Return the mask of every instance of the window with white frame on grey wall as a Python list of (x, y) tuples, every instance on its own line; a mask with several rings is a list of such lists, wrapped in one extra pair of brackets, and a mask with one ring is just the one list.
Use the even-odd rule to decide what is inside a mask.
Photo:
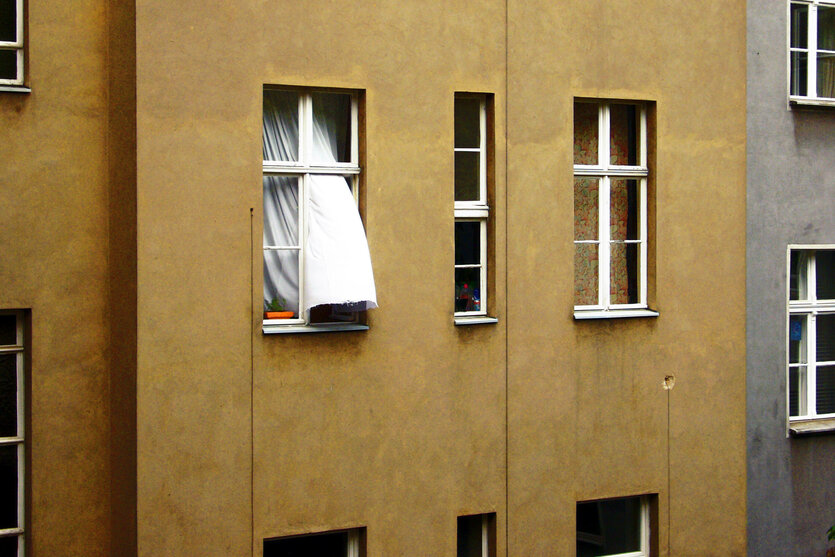
[(790, 100), (797, 102), (811, 102), (818, 101), (835, 104), (835, 0), (812, 0), (796, 1), (789, 2), (790, 11), (789, 20), (790, 30), (789, 34)]
[(788, 353), (788, 404), (790, 424), (795, 429), (802, 430), (802, 422), (811, 422), (823, 420), (832, 421), (835, 428), (835, 246), (827, 247), (802, 246), (789, 248)]
[(0, 0), (0, 86), (21, 86), (24, 82), (24, 41), (23, 0)]
[(265, 87), (263, 102), (263, 286), (264, 332), (288, 332), (308, 329), (335, 330), (365, 327), (358, 322), (358, 312), (377, 307), (376, 293), (367, 239), (357, 205), (360, 169), (359, 154), (359, 93), (355, 91)]
[(25, 472), (24, 468), (25, 442), (24, 403), (25, 399), (24, 364), (25, 351), (24, 340), (24, 314), (20, 311), (0, 311), (0, 554), (4, 557), (24, 557), (24, 529), (25, 491), (24, 486)]
[(657, 314), (647, 307), (648, 229), (648, 189), (647, 104), (639, 102), (597, 100), (576, 100), (574, 107), (574, 318), (627, 317)]
[(489, 165), (492, 136), (490, 112), (492, 96), (486, 94), (466, 93), (456, 93), (454, 100), (454, 196), (455, 242), (454, 268), (455, 292), (454, 320), (459, 325), (477, 323), (496, 322), (495, 318), (488, 317), (488, 290), (491, 286), (488, 279), (490, 248), (490, 226), (492, 188)]

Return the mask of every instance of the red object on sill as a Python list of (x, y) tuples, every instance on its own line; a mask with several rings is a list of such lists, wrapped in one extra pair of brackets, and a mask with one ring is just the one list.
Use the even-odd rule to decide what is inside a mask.
[(293, 318), (295, 312), (289, 311), (265, 311), (264, 314), (266, 319), (288, 319)]

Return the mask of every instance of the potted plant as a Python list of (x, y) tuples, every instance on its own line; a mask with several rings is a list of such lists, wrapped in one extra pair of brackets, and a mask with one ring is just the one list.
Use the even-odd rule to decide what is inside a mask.
[(263, 313), (266, 319), (289, 319), (294, 317), (294, 312), (285, 310), (286, 300), (282, 297), (278, 296), (278, 297), (273, 298), (267, 306), (267, 310)]

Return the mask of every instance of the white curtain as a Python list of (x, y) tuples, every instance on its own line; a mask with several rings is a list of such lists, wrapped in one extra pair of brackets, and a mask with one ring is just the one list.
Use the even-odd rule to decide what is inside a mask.
[[(307, 236), (303, 252), (305, 270), (304, 283), (305, 298), (303, 307), (299, 308), (297, 252), (289, 250), (265, 250), (264, 267), (264, 290), (265, 308), (275, 296), (286, 299), (286, 309), (298, 312), (320, 305), (335, 304), (338, 311), (359, 311), (377, 307), (375, 286), (366, 236), (348, 181), (345, 177), (330, 175), (310, 175), (308, 182)], [(298, 224), (298, 177), (264, 177), (264, 245), (297, 245), (299, 235)], [(267, 91), (264, 103), (264, 160), (296, 160), (298, 151), (298, 93)], [(326, 101), (346, 95), (314, 95), (311, 160), (315, 164), (335, 163), (345, 155), (337, 151), (347, 145), (338, 136), (346, 131), (344, 119), (351, 117), (337, 105)]]

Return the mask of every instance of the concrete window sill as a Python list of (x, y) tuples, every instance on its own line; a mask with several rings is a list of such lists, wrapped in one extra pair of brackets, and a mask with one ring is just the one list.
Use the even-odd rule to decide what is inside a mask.
[(20, 93), (25, 94), (31, 93), (31, 89), (27, 87), (23, 86), (19, 86), (1, 85), (0, 88), (0, 92), (16, 93)]
[(368, 325), (352, 323), (350, 324), (318, 325), (263, 325), (262, 329), (263, 335), (280, 334), (322, 333), (353, 331), (365, 331), (369, 329)]
[(575, 310), (573, 315), (575, 320), (613, 319), (622, 318), (651, 317), (658, 317), (659, 313), (649, 309), (633, 309), (629, 310)]
[(790, 107), (795, 107), (802, 108), (806, 107), (821, 108), (826, 108), (828, 107), (835, 108), (835, 100), (792, 96), (789, 100)]
[(483, 324), (494, 324), (498, 322), (497, 318), (486, 316), (479, 316), (475, 317), (455, 317), (454, 322), (456, 326), (478, 325)]
[(798, 436), (823, 433), (831, 432), (835, 432), (835, 418), (825, 418), (821, 419), (795, 420), (789, 422), (789, 429), (792, 435)]

